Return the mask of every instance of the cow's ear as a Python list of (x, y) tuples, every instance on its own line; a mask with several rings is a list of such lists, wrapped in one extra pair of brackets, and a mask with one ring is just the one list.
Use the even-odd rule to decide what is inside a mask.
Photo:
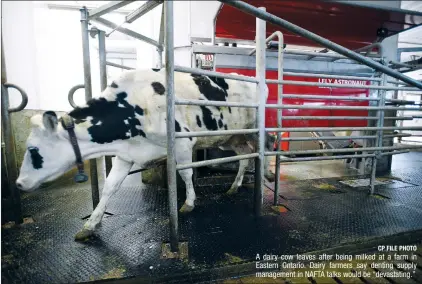
[(46, 130), (53, 133), (54, 132), (57, 130), (58, 120), (56, 113), (53, 111), (45, 111), (43, 115), (43, 124)]

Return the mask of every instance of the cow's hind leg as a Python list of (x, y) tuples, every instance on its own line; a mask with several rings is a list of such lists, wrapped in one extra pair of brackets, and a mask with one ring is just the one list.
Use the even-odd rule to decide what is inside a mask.
[[(229, 195), (235, 194), (238, 192), (238, 188), (242, 185), (243, 180), (246, 169), (249, 163), (249, 162), (249, 159), (241, 160), (239, 162), (239, 169), (236, 177), (232, 185), (228, 191), (225, 193)], [(247, 143), (236, 146), (231, 146), (232, 149), (237, 155), (248, 154), (252, 153), (252, 150)]]
[[(196, 197), (195, 191), (194, 190), (192, 178), (193, 174), (193, 168), (187, 168), (189, 169), (180, 170), (178, 171), (181, 177), (185, 183), (186, 189), (186, 199), (184, 204), (179, 211), (181, 213), (187, 213), (191, 212), (194, 208), (194, 204)], [(193, 150), (192, 152), (193, 145), (186, 141), (182, 141), (185, 142), (181, 144), (182, 140), (188, 140), (186, 139), (180, 139), (176, 146), (177, 151), (176, 152), (176, 160), (177, 164), (187, 164), (192, 163), (192, 156)]]
[(90, 217), (84, 225), (83, 229), (75, 235), (75, 240), (80, 241), (84, 240), (93, 234), (100, 224), (106, 209), (108, 200), (117, 192), (125, 178), (126, 178), (132, 167), (133, 163), (125, 161), (117, 157), (116, 158), (108, 177), (106, 179), (102, 195), (98, 204), (93, 212)]

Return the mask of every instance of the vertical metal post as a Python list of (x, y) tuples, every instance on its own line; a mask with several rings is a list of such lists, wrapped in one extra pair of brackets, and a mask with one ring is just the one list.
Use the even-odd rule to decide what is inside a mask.
[[(266, 88), (266, 84), (265, 80), (266, 76), (266, 22), (256, 17), (256, 77), (258, 81), (257, 88), (259, 99), (259, 104), (257, 112), (257, 127), (259, 128), (258, 147), (259, 156), (255, 161), (255, 185), (254, 200), (255, 204), (254, 209), (256, 216), (260, 216), (262, 212), (264, 181), (264, 163), (265, 158), (264, 154), (265, 150), (265, 109), (266, 99), (265, 94)], [(259, 10), (265, 11), (265, 7), (260, 7)]]
[(23, 219), (22, 212), (20, 194), (15, 183), (18, 177), (18, 173), (16, 161), (14, 137), (10, 118), (9, 105), (9, 97), (7, 88), (3, 84), (7, 83), (7, 76), (5, 66), (5, 61), (3, 43), (1, 38), (1, 107), (1, 122), (4, 141), (5, 146), (7, 175), (7, 179), (12, 207), (13, 213), (13, 221), (17, 224), (23, 223)]
[[(375, 190), (376, 172), (378, 159), (380, 156), (381, 151), (377, 150), (379, 151), (375, 151), (376, 155), (372, 160), (372, 167), (370, 185), (370, 194), (373, 195)], [(381, 129), (376, 132), (377, 133), (375, 141), (375, 147), (382, 147), (383, 143), (383, 130)], [(384, 123), (384, 109), (383, 111), (382, 109), (377, 111), (377, 127), (383, 127)], [(379, 97), (378, 106), (380, 107), (385, 107), (386, 91), (384, 90), (379, 90)], [(387, 75), (383, 73), (381, 76), (382, 79), (380, 83), (383, 86), (385, 86), (387, 82)]]
[[(101, 91), (104, 91), (107, 87), (107, 72), (106, 57), (105, 36), (105, 31), (99, 30), (98, 31), (98, 37), (99, 51), (100, 79)], [(110, 156), (107, 156), (103, 159), (105, 160), (106, 176), (108, 176), (111, 170), (112, 164), (112, 160)]]
[(161, 69), (163, 66), (163, 47), (165, 30), (164, 17), (165, 17), (164, 12), (164, 7), (163, 5), (162, 9), (160, 25), (159, 39), (158, 42), (160, 46), (158, 48), (157, 46), (158, 60), (159, 61), (156, 67), (157, 69)]
[[(278, 80), (283, 80), (283, 55), (284, 37), (280, 32), (278, 35)], [(276, 155), (275, 179), (274, 204), (276, 206), (278, 202), (278, 197), (280, 190), (280, 155)], [(282, 104), (283, 85), (278, 84), (278, 89), (277, 104), (280, 105)], [(282, 109), (278, 108), (277, 111), (277, 128), (282, 128)], [(277, 151), (280, 151), (281, 133), (277, 131)]]
[(175, 148), (175, 108), (174, 85), (174, 59), (173, 16), (173, 1), (164, 1), (165, 17), (165, 57), (166, 79), (167, 101), (167, 167), (168, 189), (168, 193), (170, 217), (170, 245), (171, 251), (175, 252), (178, 251), (178, 222), (177, 199), (176, 165)]
[[(79, 10), (81, 11), (81, 23), (82, 39), (83, 57), (84, 77), (85, 93), (85, 97), (86, 101), (91, 100), (92, 96), (91, 69), (90, 64), (89, 36), (88, 23), (88, 11), (86, 6)], [(98, 178), (96, 158), (90, 161), (90, 170), (91, 188), (92, 194), (93, 208), (95, 208), (99, 202), (99, 195)]]

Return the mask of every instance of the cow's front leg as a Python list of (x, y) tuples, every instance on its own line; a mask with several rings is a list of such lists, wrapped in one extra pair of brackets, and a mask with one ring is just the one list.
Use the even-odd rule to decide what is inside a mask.
[(75, 240), (80, 241), (84, 240), (93, 234), (100, 224), (104, 214), (106, 210), (108, 200), (117, 192), (125, 178), (126, 178), (132, 167), (133, 163), (125, 161), (117, 157), (116, 158), (108, 177), (106, 179), (103, 191), (100, 200), (98, 204), (93, 212), (90, 217), (84, 225), (83, 229), (75, 235)]

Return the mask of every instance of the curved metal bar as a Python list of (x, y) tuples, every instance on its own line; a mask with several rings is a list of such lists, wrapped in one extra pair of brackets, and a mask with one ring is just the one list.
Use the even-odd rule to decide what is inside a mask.
[(17, 112), (23, 110), (27, 105), (28, 101), (28, 97), (26, 93), (23, 89), (16, 85), (11, 83), (6, 83), (2, 85), (7, 88), (13, 88), (19, 91), (22, 97), (22, 101), (20, 105), (17, 107), (8, 109), (9, 113)]
[(80, 85), (75, 85), (75, 86), (71, 88), (68, 94), (68, 100), (71, 106), (74, 108), (79, 107), (75, 104), (73, 96), (75, 92), (79, 89), (85, 88), (85, 85), (83, 84), (78, 84)]

